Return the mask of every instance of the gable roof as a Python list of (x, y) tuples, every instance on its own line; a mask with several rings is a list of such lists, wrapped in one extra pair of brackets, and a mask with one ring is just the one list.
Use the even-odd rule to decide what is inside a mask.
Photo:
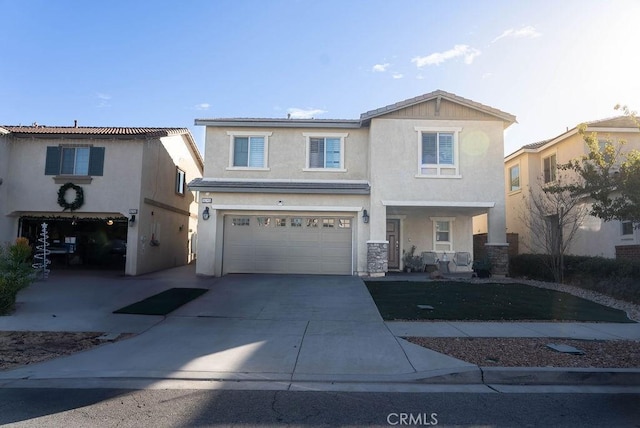
[(437, 90), (430, 93), (425, 94), (370, 111), (363, 113), (360, 118), (363, 122), (368, 121), (374, 118), (428, 101), (441, 99), (445, 99), (485, 113), (496, 117), (510, 124), (517, 122), (515, 116), (495, 108), (476, 102), (442, 90)]
[(243, 127), (261, 127), (294, 128), (360, 128), (369, 124), (372, 119), (418, 104), (433, 100), (445, 99), (495, 117), (505, 122), (505, 127), (517, 122), (515, 116), (505, 112), (465, 98), (440, 90), (432, 92), (360, 114), (360, 120), (334, 119), (301, 119), (279, 118), (225, 118), (195, 119), (195, 125), (210, 126)]
[[(634, 131), (639, 131), (639, 125), (633, 118), (626, 116), (618, 116), (614, 117), (585, 122), (588, 131), (600, 131), (604, 132), (608, 131), (619, 130), (626, 128), (634, 129)], [(508, 161), (520, 154), (526, 152), (535, 152), (545, 148), (550, 147), (572, 135), (576, 134), (580, 125), (579, 125), (560, 134), (556, 137), (525, 145), (505, 157), (505, 161)]]

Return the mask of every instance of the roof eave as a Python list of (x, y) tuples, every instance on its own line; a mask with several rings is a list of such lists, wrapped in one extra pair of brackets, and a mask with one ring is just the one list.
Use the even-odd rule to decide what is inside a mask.
[(195, 119), (195, 126), (233, 127), (244, 128), (250, 127), (253, 128), (311, 128), (356, 129), (361, 127), (361, 120), (355, 120), (334, 121), (328, 120), (297, 120), (287, 119), (275, 120), (253, 119)]

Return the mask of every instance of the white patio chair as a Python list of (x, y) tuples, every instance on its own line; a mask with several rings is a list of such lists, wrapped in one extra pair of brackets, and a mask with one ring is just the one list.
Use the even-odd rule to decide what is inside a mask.
[(423, 267), (423, 271), (425, 271), (427, 267), (428, 266), (432, 265), (434, 266), (438, 266), (438, 262), (439, 260), (436, 253), (434, 252), (422, 252), (421, 255)]
[(454, 255), (452, 260), (455, 267), (456, 272), (460, 270), (460, 268), (464, 268), (465, 271), (472, 271), (471, 265), (472, 266), (471, 254), (468, 252), (456, 252)]

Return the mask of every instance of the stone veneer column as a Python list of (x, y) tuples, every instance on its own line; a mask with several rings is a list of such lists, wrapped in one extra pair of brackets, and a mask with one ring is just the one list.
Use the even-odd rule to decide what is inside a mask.
[(388, 241), (367, 241), (367, 271), (369, 276), (376, 277), (384, 276), (388, 269)]
[(504, 277), (508, 275), (509, 269), (508, 243), (501, 244), (493, 243), (487, 243), (485, 246), (486, 253), (491, 265), (491, 272), (493, 276)]

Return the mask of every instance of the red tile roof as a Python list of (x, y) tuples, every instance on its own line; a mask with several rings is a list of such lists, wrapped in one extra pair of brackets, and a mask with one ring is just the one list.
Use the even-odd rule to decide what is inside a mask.
[(52, 126), (35, 125), (31, 126), (0, 126), (2, 128), (13, 134), (35, 134), (44, 135), (48, 134), (67, 135), (95, 135), (114, 136), (118, 135), (123, 136), (148, 136), (159, 137), (173, 135), (185, 134), (189, 132), (187, 128), (163, 128), (141, 127), (98, 127)]

